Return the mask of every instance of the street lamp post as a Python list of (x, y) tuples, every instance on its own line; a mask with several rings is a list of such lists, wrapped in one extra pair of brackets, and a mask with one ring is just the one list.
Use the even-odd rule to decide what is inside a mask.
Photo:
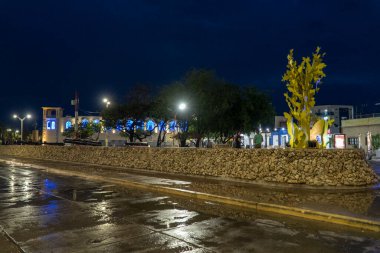
[[(180, 138), (180, 133), (179, 135), (180, 126), (177, 121), (177, 114), (178, 110), (185, 111), (187, 107), (187, 104), (182, 102), (179, 104), (178, 105), (178, 109), (173, 109), (168, 107), (167, 110), (174, 113), (174, 119), (175, 123), (174, 130), (172, 134), (173, 134), (173, 148), (175, 144), (174, 136), (176, 127), (177, 129), (177, 135), (179, 140)], [(170, 129), (170, 121), (169, 123), (169, 131)]]
[[(105, 146), (108, 147), (108, 132), (106, 126), (105, 127)], [(108, 108), (111, 103), (107, 98), (104, 98), (103, 101), (103, 103), (105, 103), (107, 110)]]
[[(178, 105), (178, 109), (182, 112), (186, 111), (187, 107), (187, 104), (183, 102), (182, 102)], [(178, 137), (181, 137), (179, 138), (180, 144), (181, 147), (186, 145), (186, 139), (185, 139), (183, 143), (183, 136), (180, 135), (179, 132), (180, 129), (178, 129)], [(186, 116), (185, 119), (183, 123), (183, 127), (185, 130), (186, 132), (186, 126), (187, 122), (186, 121)], [(178, 124), (179, 128), (181, 127)], [(184, 137), (186, 138), (186, 136)]]
[(17, 119), (16, 118), (20, 120), (21, 124), (21, 144), (23, 140), (23, 123), (25, 119), (30, 119), (31, 117), (30, 113), (29, 115), (28, 113), (25, 117), (21, 118), (16, 114), (15, 115), (14, 113), (13, 118)]
[(266, 128), (265, 137), (265, 146), (267, 149), (270, 145), (269, 139), (270, 137), (270, 129), (268, 128)]

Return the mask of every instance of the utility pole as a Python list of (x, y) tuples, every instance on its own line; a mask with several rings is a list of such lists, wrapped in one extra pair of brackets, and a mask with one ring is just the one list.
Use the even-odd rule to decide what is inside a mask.
[(75, 133), (75, 138), (78, 139), (78, 117), (79, 103), (79, 99), (77, 91), (75, 91), (75, 99), (73, 100), (71, 100), (71, 105), (75, 106), (75, 121), (74, 125)]

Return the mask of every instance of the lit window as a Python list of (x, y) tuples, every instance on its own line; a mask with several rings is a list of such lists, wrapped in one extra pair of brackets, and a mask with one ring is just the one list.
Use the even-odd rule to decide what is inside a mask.
[(67, 129), (71, 128), (72, 124), (71, 121), (67, 121), (65, 125), (66, 130)]
[(357, 137), (349, 137), (348, 140), (348, 145), (358, 145), (359, 143), (359, 141)]
[(56, 128), (55, 120), (47, 120), (47, 130), (55, 130)]

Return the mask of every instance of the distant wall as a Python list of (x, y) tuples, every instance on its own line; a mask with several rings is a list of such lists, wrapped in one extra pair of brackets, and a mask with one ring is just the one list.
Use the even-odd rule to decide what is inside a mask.
[(373, 184), (377, 182), (378, 178), (371, 167), (367, 163), (364, 158), (364, 152), (360, 150), (348, 149), (344, 150), (292, 149), (216, 149), (174, 148), (113, 148), (82, 146), (5, 146), (0, 146), (0, 155), (7, 155), (43, 159), (78, 162), (91, 164), (108, 165), (128, 168), (152, 170), (165, 172), (198, 175), (218, 176), (268, 182), (315, 185), (344, 186), (360, 186)]

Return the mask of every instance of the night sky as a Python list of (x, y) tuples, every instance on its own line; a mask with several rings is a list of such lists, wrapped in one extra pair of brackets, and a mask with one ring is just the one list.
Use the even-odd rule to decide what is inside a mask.
[(64, 0), (60, 1), (44, 0), (0, 0), (0, 121), (11, 128), (20, 125), (10, 117), (15, 113), (32, 112), (40, 128), (41, 106), (63, 106), (70, 113), (70, 102), (77, 88), (80, 95), (81, 107), (84, 111), (99, 111), (102, 107), (101, 98), (105, 95), (115, 101), (123, 98), (130, 86), (139, 83), (160, 86), (179, 79), (191, 68), (206, 68), (214, 70), (217, 75), (228, 81), (242, 85), (255, 85), (271, 95), (278, 114), (286, 110), (283, 95), (285, 84), (281, 82), (281, 77), (285, 71), (287, 54), (293, 47), (296, 57), (310, 55), (318, 45), (326, 52), (327, 74), (317, 98), (317, 104), (348, 104), (359, 105), (359, 109), (380, 110), (372, 105), (380, 101), (380, 63), (380, 0), (327, 0), (311, 1), (299, 0), (285, 1), (273, 0), (243, 1), (137, 0), (133, 1), (121, 0)]

